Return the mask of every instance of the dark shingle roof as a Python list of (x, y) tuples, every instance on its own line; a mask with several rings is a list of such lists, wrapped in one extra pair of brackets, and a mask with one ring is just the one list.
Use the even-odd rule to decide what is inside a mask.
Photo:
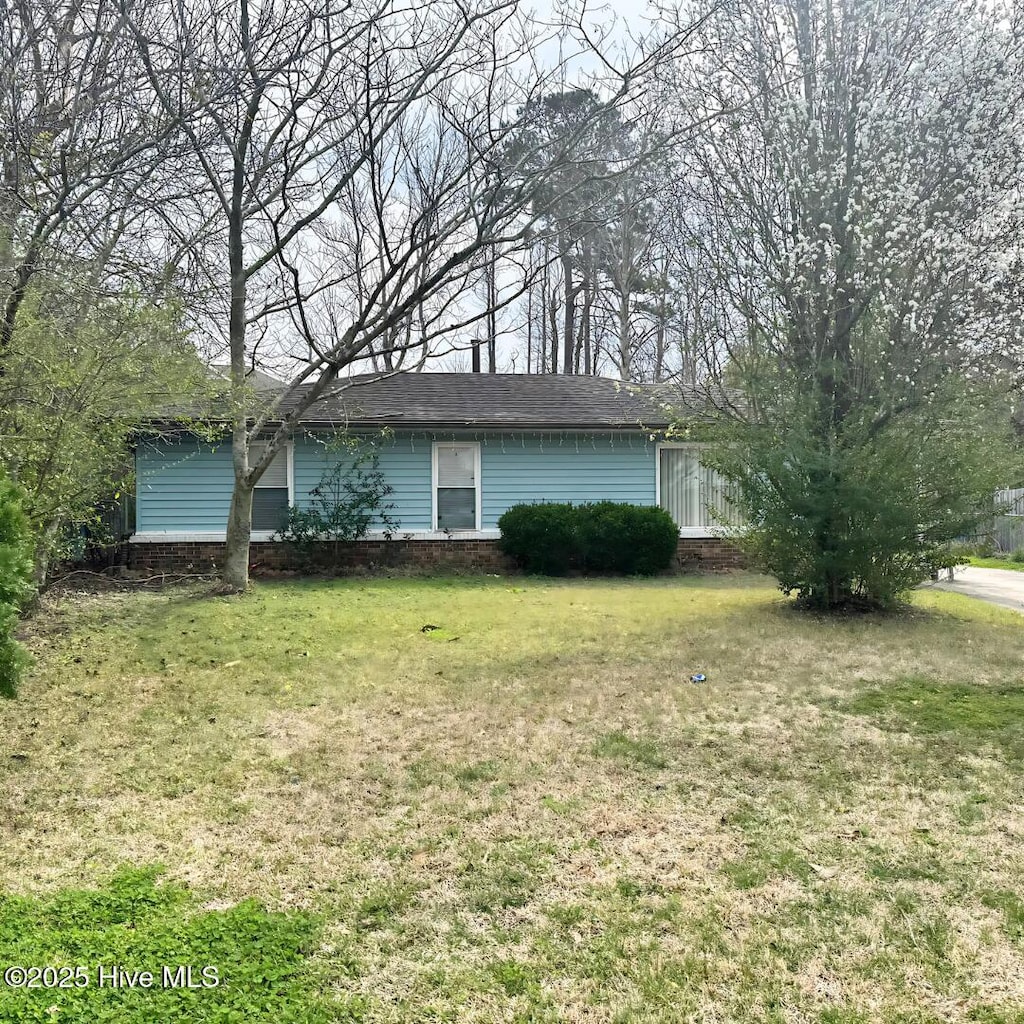
[(557, 428), (590, 427), (634, 428), (666, 425), (670, 419), (662, 404), (663, 393), (650, 385), (626, 384), (597, 376), (447, 373), (397, 373), (386, 377), (366, 376), (339, 381), (330, 394), (310, 407), (300, 419), (305, 423), (389, 426), (497, 427), (534, 427)]

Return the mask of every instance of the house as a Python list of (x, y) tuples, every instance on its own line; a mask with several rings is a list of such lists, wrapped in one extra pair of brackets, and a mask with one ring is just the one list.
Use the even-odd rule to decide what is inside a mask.
[[(308, 506), (326, 470), (351, 456), (333, 442), (341, 435), (373, 448), (380, 471), (391, 488), (390, 539), (379, 528), (346, 549), (347, 562), (406, 562), (496, 569), (505, 565), (497, 546), (499, 517), (510, 506), (525, 502), (584, 502), (604, 499), (665, 507), (680, 526), (680, 561), (714, 567), (737, 564), (737, 552), (719, 536), (709, 507), (725, 508), (716, 475), (700, 465), (697, 447), (664, 440), (671, 418), (657, 389), (586, 376), (447, 373), (400, 373), (346, 380), (302, 415), (300, 429), (258, 483), (253, 504), (253, 565), (285, 565), (289, 555), (274, 539), (289, 506)], [(129, 538), (129, 565), (152, 568), (208, 568), (221, 560), (233, 480), (229, 440), (211, 444), (179, 427), (139, 440), (136, 451), (136, 505), (134, 533)]]

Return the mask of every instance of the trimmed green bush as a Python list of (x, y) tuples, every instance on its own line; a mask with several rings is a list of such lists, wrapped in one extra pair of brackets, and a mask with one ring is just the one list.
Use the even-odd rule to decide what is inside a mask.
[(12, 697), (23, 669), (29, 661), (28, 656), (14, 637), (20, 609), (32, 593), (32, 541), (27, 519), (22, 509), (20, 490), (0, 472), (0, 696)]
[(587, 572), (651, 575), (668, 569), (677, 547), (679, 531), (670, 514), (661, 508), (604, 501), (577, 507), (577, 540), (583, 566)]
[(575, 506), (570, 504), (525, 504), (512, 507), (498, 520), (501, 533), (500, 547), (526, 571), (547, 575), (561, 575), (572, 569), (598, 574), (614, 573), (651, 575), (668, 569), (677, 546), (678, 530), (670, 515), (661, 508), (602, 501)]
[(524, 571), (545, 575), (563, 575), (571, 568), (579, 568), (579, 562), (576, 536), (576, 510), (571, 504), (522, 504), (511, 507), (500, 517), (498, 524), (501, 534), (499, 545), (502, 551), (514, 559)]
[(582, 505), (574, 509), (575, 523), (575, 537), (580, 565), (589, 571), (598, 574), (630, 572), (625, 566), (629, 560), (627, 549), (632, 540), (628, 516), (629, 509), (633, 507), (610, 501)]

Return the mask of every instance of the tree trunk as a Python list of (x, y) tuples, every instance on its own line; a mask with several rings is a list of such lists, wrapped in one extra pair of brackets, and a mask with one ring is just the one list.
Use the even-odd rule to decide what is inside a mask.
[[(669, 312), (669, 298), (667, 285), (668, 277), (668, 258), (665, 252), (660, 266), (657, 323), (656, 330), (653, 378), (654, 382), (661, 382), (664, 378)], [(682, 367), (682, 383), (695, 383), (695, 379), (691, 379), (691, 374), (689, 368), (691, 361), (688, 355), (685, 335), (680, 340), (680, 347)]]
[[(37, 598), (47, 586), (53, 550), (61, 525), (59, 520), (53, 519), (46, 523), (40, 534), (35, 546), (33, 564), (33, 581), (35, 585)], [(35, 597), (29, 607), (35, 607)]]
[(617, 325), (619, 337), (619, 368), (621, 378), (626, 381), (633, 380), (631, 325), (631, 297), (630, 288), (631, 276), (628, 266), (623, 257), (620, 273), (618, 296)]
[(236, 480), (229, 512), (227, 526), (225, 562), (221, 576), (225, 588), (234, 592), (242, 592), (247, 588), (249, 580), (249, 559), (253, 488)]
[(498, 300), (496, 274), (496, 265), (497, 253), (492, 245), (488, 267), (487, 282), (487, 301), (488, 305), (487, 318), (488, 373), (497, 373), (496, 343), (497, 339), (497, 304)]
[(592, 317), (593, 291), (588, 273), (584, 286), (584, 298), (582, 323), (583, 339), (583, 353), (584, 373), (589, 376), (596, 372), (592, 349)]
[[(574, 269), (570, 239), (566, 225), (559, 226), (557, 238), (557, 257), (562, 273), (562, 306), (561, 373), (572, 374), (575, 336), (574, 281)], [(559, 360), (556, 341), (552, 349), (552, 373), (559, 373)], [(554, 319), (551, 328), (556, 331)], [(551, 301), (554, 308), (554, 294)]]
[[(232, 458), (235, 477), (226, 534), (225, 566), (221, 576), (225, 590), (241, 592), (247, 588), (251, 523), (253, 481), (249, 477), (249, 444), (245, 389), (246, 369), (247, 279), (244, 263), (244, 241), (246, 170), (245, 159), (252, 126), (251, 107), (243, 133), (243, 139), (234, 155), (231, 193), (228, 217), (228, 254), (230, 293), (229, 324), (230, 371), (232, 410)], [(250, 49), (249, 16), (248, 0), (242, 0), (240, 8), (241, 46), (248, 55)]]
[(232, 433), (232, 455), (235, 478), (226, 535), (225, 565), (221, 580), (225, 589), (240, 592), (247, 588), (253, 483), (249, 480), (248, 443), (245, 386), (246, 301), (247, 281), (243, 266), (243, 243), (241, 205), (242, 191), (242, 166), (236, 160), (233, 203), (229, 225), (230, 303), (229, 320), (229, 339), (231, 363)]
[(557, 313), (558, 315), (557, 298), (552, 291), (549, 301), (550, 325), (550, 350), (551, 374), (558, 374), (558, 355), (559, 345)]
[(548, 274), (547, 253), (545, 249), (544, 255), (543, 274), (540, 284), (540, 314), (539, 318), (541, 334), (539, 344), (539, 350), (537, 362), (539, 373), (547, 373), (548, 363)]
[(572, 258), (566, 249), (562, 255), (564, 303), (563, 313), (562, 342), (563, 351), (562, 372), (570, 375), (573, 371), (573, 360), (575, 344), (575, 311), (574, 307), (575, 293)]
[(528, 375), (532, 373), (533, 337), (533, 298), (534, 286), (531, 272), (530, 283), (527, 289), (526, 345), (526, 371)]

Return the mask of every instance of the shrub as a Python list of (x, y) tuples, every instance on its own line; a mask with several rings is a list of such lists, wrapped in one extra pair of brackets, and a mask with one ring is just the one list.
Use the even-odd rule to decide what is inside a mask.
[(1024, 547), (1018, 547), (1009, 555), (1009, 560), (1015, 563), (1024, 563)]
[(498, 524), (501, 534), (499, 547), (527, 572), (549, 575), (560, 575), (579, 565), (576, 531), (576, 509), (570, 504), (522, 504), (511, 507), (500, 517)]
[(628, 517), (629, 507), (609, 500), (579, 506), (574, 509), (575, 521), (575, 538), (580, 564), (585, 570), (598, 574), (630, 571), (624, 567), (629, 561), (628, 547), (631, 541)]
[(670, 514), (661, 508), (604, 501), (578, 507), (577, 539), (582, 565), (589, 572), (651, 575), (667, 569), (677, 548), (679, 531)]
[(949, 544), (942, 553), (941, 564), (938, 568), (949, 568), (965, 564), (972, 558), (979, 557), (976, 552), (976, 546), (969, 542), (957, 541)]
[(822, 381), (808, 383), (811, 393), (803, 392), (796, 375), (778, 383), (783, 404), (759, 412), (758, 422), (717, 426), (718, 441), (702, 454), (702, 462), (719, 472), (736, 489), (736, 509), (747, 525), (740, 542), (752, 564), (775, 576), (783, 592), (796, 594), (802, 607), (821, 611), (892, 608), (900, 604), (905, 594), (949, 562), (949, 543), (983, 530), (992, 518), (992, 499), (1002, 480), (1018, 478), (1019, 451), (1013, 446), (995, 398), (959, 390), (966, 384), (950, 379), (937, 386), (934, 397), (893, 417), (867, 403), (845, 410), (840, 423), (833, 415), (833, 398), (812, 392)]
[(969, 539), (958, 539), (951, 542), (947, 547), (949, 557), (963, 564), (971, 558), (995, 558), (1002, 557), (991, 537), (977, 537)]
[(346, 456), (326, 469), (317, 486), (310, 491), (310, 504), (309, 508), (289, 507), (287, 523), (275, 538), (295, 547), (305, 562), (311, 563), (320, 545), (328, 541), (333, 547), (336, 560), (341, 543), (362, 539), (376, 520), (389, 538), (396, 525), (389, 515), (394, 506), (386, 501), (393, 491), (380, 469), (378, 456), (372, 450), (364, 451), (349, 447), (344, 450)]
[(27, 519), (22, 509), (20, 492), (10, 480), (0, 473), (0, 696), (13, 696), (22, 671), (28, 661), (27, 655), (14, 637), (19, 611), (32, 592), (31, 536)]
[(569, 504), (525, 504), (512, 507), (499, 520), (501, 535), (500, 548), (527, 571), (549, 575), (560, 575), (573, 568), (593, 573), (654, 574), (669, 567), (677, 545), (678, 530), (670, 515), (664, 509), (606, 501), (576, 506)]
[(985, 537), (968, 542), (967, 547), (969, 549), (967, 553), (971, 557), (985, 558), (1000, 557), (1001, 553), (997, 548), (993, 538), (989, 537)]

